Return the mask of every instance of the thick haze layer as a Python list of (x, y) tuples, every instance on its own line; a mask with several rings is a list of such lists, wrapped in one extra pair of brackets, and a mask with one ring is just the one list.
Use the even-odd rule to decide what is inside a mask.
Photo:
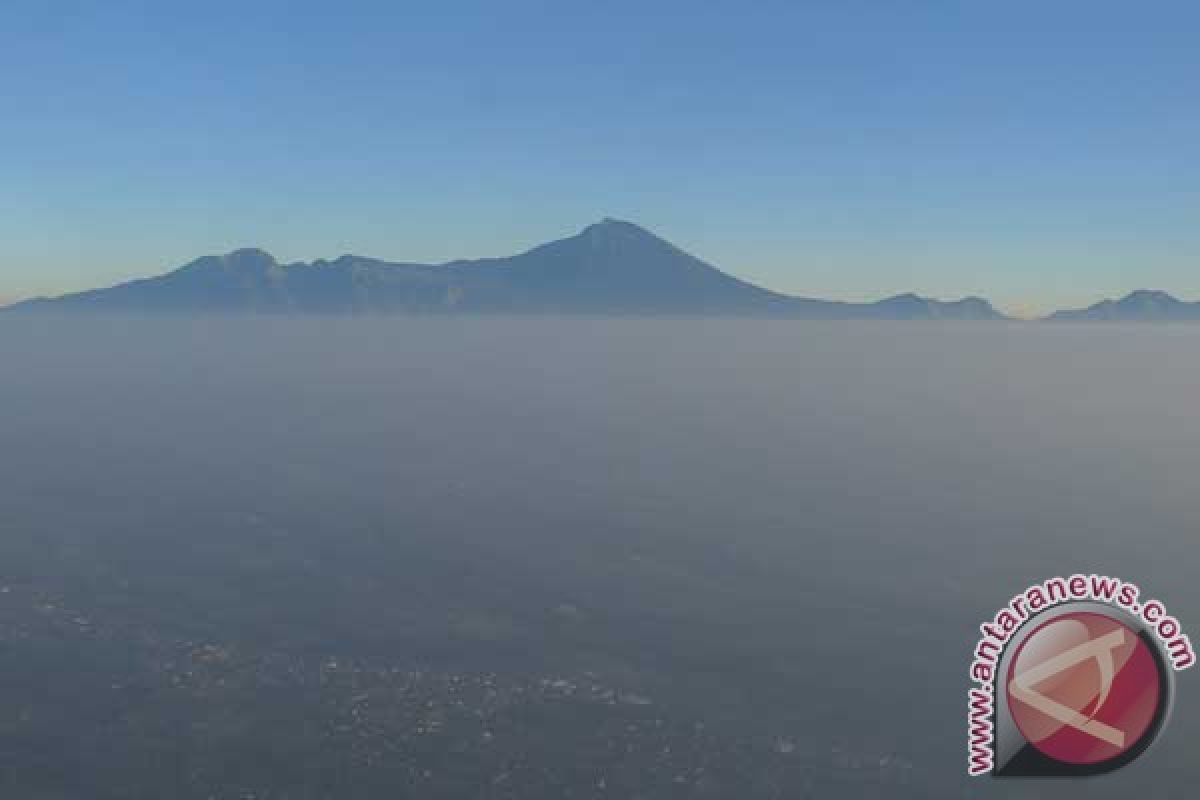
[[(1134, 766), (1098, 782), (1040, 785), (975, 782), (963, 789), (966, 670), (978, 623), (1028, 583), (1050, 575), (1093, 570), (1134, 580), (1161, 597), (1196, 638), (1200, 605), (1194, 577), (1200, 470), (1200, 330), (1190, 328), (564, 320), (66, 320), (0, 317), (0, 497), (0, 608), (5, 635), (0, 682), (20, 721), (3, 723), (7, 777), (28, 796), (67, 797), (80, 786), (142, 781), (147, 796), (205, 797), (215, 787), (259, 787), (255, 759), (213, 760), (221, 742), (271, 727), (220, 689), (205, 689), (205, 725), (179, 710), (184, 690), (128, 687), (136, 653), (181, 641), (178, 652), (263, 652), (261, 663), (364, 661), (529, 682), (559, 678), (617, 686), (658, 721), (651, 744), (623, 732), (632, 749), (570, 779), (594, 792), (601, 775), (615, 788), (677, 786), (660, 748), (686, 753), (702, 730), (723, 748), (686, 796), (773, 797), (780, 788), (835, 797), (1069, 797), (1182, 796), (1199, 782), (1200, 684), (1181, 674), (1175, 714), (1163, 740)], [(283, 787), (312, 786), (314, 755), (301, 747), (261, 755)], [(526, 730), (569, 741), (578, 716), (553, 717), (548, 703)], [(423, 759), (475, 765), (459, 739), (432, 739)], [(534, 740), (514, 763), (593, 763), (580, 750), (559, 758)], [(417, 797), (455, 796), (446, 769), (424, 777)], [(386, 711), (397, 696), (347, 687), (347, 697)], [(345, 776), (344, 797), (388, 763), (395, 753)], [(555, 783), (541, 795), (513, 765), (514, 796), (562, 797)], [(142, 762), (141, 735), (173, 767), (161, 776)], [(39, 625), (61, 607), (72, 611), (55, 637), (39, 638)], [(301, 702), (255, 673), (250, 694)], [(169, 675), (178, 653), (145, 673)]]

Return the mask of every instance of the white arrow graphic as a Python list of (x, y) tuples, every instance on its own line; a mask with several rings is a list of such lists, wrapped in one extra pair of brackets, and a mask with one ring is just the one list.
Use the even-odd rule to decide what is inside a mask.
[[(1010, 694), (1026, 704), (1061, 723), (1119, 748), (1124, 748), (1125, 735), (1123, 731), (1094, 719), (1110, 692), (1115, 673), (1113, 650), (1125, 643), (1125, 630), (1119, 628), (1101, 637), (1082, 643), (1014, 676), (1008, 687)], [(1034, 686), (1048, 678), (1091, 658), (1096, 659), (1101, 673), (1101, 691), (1091, 718), (1034, 690)]]

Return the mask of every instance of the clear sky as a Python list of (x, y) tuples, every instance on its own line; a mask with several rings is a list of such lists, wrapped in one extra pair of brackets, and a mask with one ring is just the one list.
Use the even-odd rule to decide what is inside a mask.
[(163, 271), (200, 255), (255, 244), (288, 261), (355, 253), (390, 259), (432, 261), (516, 252), (610, 215), (636, 221), (728, 271), (778, 290), (828, 298), (869, 299), (910, 290), (942, 298), (981, 293), (1011, 312), (1034, 313), (1150, 286), (1200, 300), (1200, 3), (1039, 2), (568, 2), (167, 2), (6, 0), (0, 7), (0, 300), (65, 291)]

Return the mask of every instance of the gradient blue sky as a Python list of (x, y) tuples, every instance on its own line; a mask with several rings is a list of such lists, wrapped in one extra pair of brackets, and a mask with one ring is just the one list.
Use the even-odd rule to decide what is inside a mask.
[(978, 293), (1019, 314), (1079, 305), (1145, 285), (1200, 299), (1200, 5), (1193, 3), (1023, 2), (518, 2), (38, 2), (5, 0), (0, 18), (0, 300), (65, 291), (163, 271), (200, 255), (256, 244), (289, 261), (358, 253), (399, 260), (433, 261), (516, 252), (610, 215), (638, 222), (730, 272), (779, 290), (829, 298), (867, 299), (910, 290), (944, 298)]

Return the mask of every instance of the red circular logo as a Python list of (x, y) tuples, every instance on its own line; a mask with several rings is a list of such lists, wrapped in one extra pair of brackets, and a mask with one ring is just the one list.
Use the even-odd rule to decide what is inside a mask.
[(1020, 645), (1011, 662), (1005, 686), (1012, 720), (1028, 742), (1048, 757), (1069, 764), (1090, 765), (1116, 758), (1139, 746), (1145, 738), (1155, 735), (1160, 704), (1166, 695), (1155, 654), (1137, 632), (1115, 618), (1097, 612), (1072, 612), (1055, 617), (1035, 629)]

